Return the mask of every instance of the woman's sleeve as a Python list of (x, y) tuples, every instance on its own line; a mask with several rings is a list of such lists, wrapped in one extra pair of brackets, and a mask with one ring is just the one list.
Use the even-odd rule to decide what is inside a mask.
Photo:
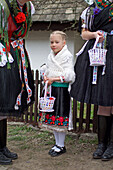
[(86, 19), (86, 15), (88, 8), (87, 8), (82, 12), (81, 17), (82, 25), (81, 26), (82, 28), (86, 28), (87, 23)]
[(32, 16), (35, 12), (35, 9), (33, 4), (30, 0), (31, 6), (31, 14)]

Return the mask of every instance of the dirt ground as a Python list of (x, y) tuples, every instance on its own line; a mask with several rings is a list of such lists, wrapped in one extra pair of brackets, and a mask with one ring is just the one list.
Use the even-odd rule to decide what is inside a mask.
[(54, 137), (51, 131), (47, 132), (49, 131), (40, 130), (36, 128), (32, 128), (24, 125), (14, 125), (8, 124), (8, 143), (7, 145), (10, 150), (15, 152), (18, 153), (18, 159), (13, 161), (12, 165), (0, 165), (0, 170), (113, 170), (113, 160), (107, 161), (105, 162), (100, 160), (96, 160), (92, 159), (92, 154), (95, 149), (97, 145), (97, 135), (95, 134), (82, 134), (80, 135), (71, 133), (67, 133), (66, 140), (65, 144), (67, 151), (66, 153), (58, 157), (51, 157), (48, 153), (49, 149), (54, 145)]

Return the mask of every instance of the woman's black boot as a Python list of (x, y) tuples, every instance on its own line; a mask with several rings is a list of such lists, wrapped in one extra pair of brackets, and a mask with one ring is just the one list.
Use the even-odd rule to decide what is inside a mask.
[(113, 158), (113, 114), (111, 117), (111, 124), (110, 137), (110, 142), (106, 150), (102, 156), (102, 160), (105, 161), (107, 161)]
[(8, 158), (13, 159), (17, 159), (18, 157), (16, 153), (10, 152), (8, 148), (6, 146), (7, 141), (6, 143), (7, 139), (7, 119), (4, 119), (0, 121), (0, 152), (2, 152), (2, 154)]
[(93, 158), (96, 159), (101, 159), (101, 158), (107, 147), (108, 142), (109, 138), (109, 134), (108, 132), (109, 130), (108, 121), (110, 126), (110, 124), (109, 120), (110, 122), (110, 117), (106, 116), (103, 116), (99, 115), (98, 118), (98, 146), (96, 150), (93, 154)]
[(5, 125), (7, 120), (6, 119), (2, 119), (1, 121), (0, 119), (0, 164), (3, 165), (8, 165), (12, 163), (12, 159), (11, 158), (7, 158), (2, 152), (2, 150), (6, 145), (6, 126)]

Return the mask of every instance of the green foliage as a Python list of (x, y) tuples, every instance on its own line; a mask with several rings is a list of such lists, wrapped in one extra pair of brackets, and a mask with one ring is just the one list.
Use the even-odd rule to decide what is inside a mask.
[(23, 126), (11, 126), (10, 125), (9, 130), (10, 135), (15, 135), (21, 132), (24, 133), (32, 131), (32, 128), (31, 127)]
[(27, 138), (26, 134), (27, 136), (27, 132), (31, 132), (32, 130), (32, 128), (31, 127), (23, 126), (8, 126), (8, 132), (9, 136), (8, 141), (25, 141)]
[(24, 141), (27, 137), (19, 135), (20, 136), (13, 136), (8, 138), (8, 141)]
[(79, 143), (81, 144), (82, 143), (86, 143), (84, 144), (88, 143), (93, 144), (97, 144), (98, 143), (97, 138), (93, 139), (87, 139), (83, 138), (85, 139), (79, 139)]
[[(84, 108), (83, 117), (85, 120), (86, 117), (87, 109), (87, 105), (88, 104), (84, 103)], [(80, 111), (80, 102), (77, 102), (77, 116), (79, 119)], [(90, 118), (93, 119), (94, 105), (92, 103), (91, 108)]]

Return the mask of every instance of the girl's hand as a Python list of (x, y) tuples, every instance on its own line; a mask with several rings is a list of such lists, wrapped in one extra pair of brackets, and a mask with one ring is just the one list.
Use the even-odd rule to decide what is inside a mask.
[(44, 76), (43, 81), (44, 79), (44, 84), (47, 80), (47, 76)]
[(52, 84), (54, 82), (53, 78), (47, 78), (48, 84), (48, 86)]
[(48, 82), (48, 86), (52, 84), (54, 82), (53, 78), (49, 78), (46, 76), (45, 75), (43, 81), (44, 79), (44, 84), (47, 80)]
[(44, 76), (44, 82), (48, 81), (48, 85), (50, 85), (54, 82), (56, 81), (61, 82), (61, 81), (60, 77), (50, 77), (50, 78), (46, 76)]

